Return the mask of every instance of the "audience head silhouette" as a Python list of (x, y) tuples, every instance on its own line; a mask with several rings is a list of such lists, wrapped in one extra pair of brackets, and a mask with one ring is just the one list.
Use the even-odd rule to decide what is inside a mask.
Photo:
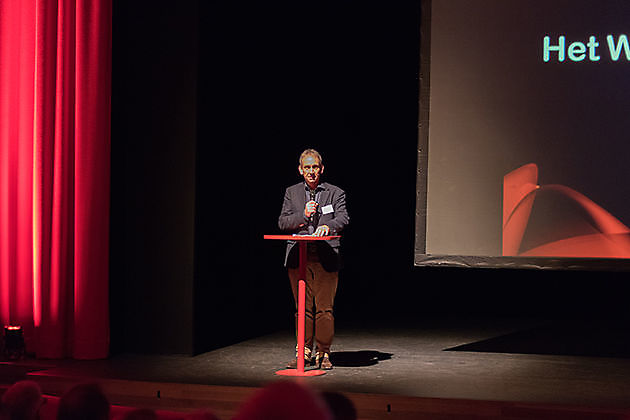
[(331, 412), (334, 420), (357, 420), (357, 412), (353, 402), (344, 395), (338, 392), (330, 391), (321, 392), (322, 399), (325, 401)]
[(268, 385), (253, 395), (240, 409), (234, 420), (264, 420), (268, 419), (281, 420), (292, 420), (296, 419), (307, 420), (332, 420), (332, 416), (325, 403), (320, 396), (313, 392), (307, 387), (291, 381), (280, 381)]
[(75, 386), (62, 396), (59, 403), (58, 420), (107, 420), (109, 416), (110, 405), (100, 386), (96, 384), (81, 384)]
[(20, 381), (14, 384), (6, 390), (2, 397), (1, 412), (0, 418), (8, 420), (35, 420), (39, 418), (38, 412), (45, 400), (42, 396), (41, 390), (38, 384), (32, 381), (24, 380), (26, 381)]

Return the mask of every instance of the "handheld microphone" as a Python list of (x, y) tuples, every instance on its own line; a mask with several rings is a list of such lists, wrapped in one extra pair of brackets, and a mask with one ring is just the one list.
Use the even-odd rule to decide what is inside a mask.
[[(310, 189), (310, 201), (315, 201), (316, 195), (316, 191), (312, 189)], [(310, 219), (311, 223), (313, 222), (314, 214), (311, 214)]]

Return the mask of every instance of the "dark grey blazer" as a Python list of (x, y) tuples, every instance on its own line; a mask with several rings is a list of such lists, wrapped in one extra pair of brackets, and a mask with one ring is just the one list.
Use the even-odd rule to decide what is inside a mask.
[[(318, 209), (314, 219), (315, 228), (322, 225), (327, 225), (330, 229), (329, 235), (339, 235), (349, 223), (349, 218), (346, 207), (345, 191), (331, 184), (323, 182), (319, 186)], [(307, 200), (307, 186), (303, 181), (286, 189), (282, 209), (278, 221), (279, 229), (286, 233), (293, 234), (308, 234), (308, 220), (304, 215), (304, 210)], [(338, 238), (327, 241), (316, 241), (319, 258), (324, 269), (329, 272), (338, 271), (341, 267), (341, 260), (339, 252), (340, 241)], [(287, 241), (287, 246), (285, 258), (285, 266), (292, 268), (298, 267), (299, 258), (295, 241)], [(327, 205), (332, 205), (333, 212), (323, 214), (323, 210)]]

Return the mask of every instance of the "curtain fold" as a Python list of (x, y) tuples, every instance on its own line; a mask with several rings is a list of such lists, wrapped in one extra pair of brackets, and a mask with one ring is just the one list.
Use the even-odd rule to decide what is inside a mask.
[(111, 82), (111, 0), (2, 0), (0, 8), (0, 321), (24, 326), (28, 350), (43, 358), (71, 357), (85, 359), (107, 357), (109, 347), (108, 280)]

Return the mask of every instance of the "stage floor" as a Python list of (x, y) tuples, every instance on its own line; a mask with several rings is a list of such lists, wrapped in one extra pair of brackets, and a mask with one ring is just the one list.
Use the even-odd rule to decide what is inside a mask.
[[(332, 356), (335, 368), (322, 376), (303, 379), (316, 389), (358, 394), (374, 394), (434, 399), (509, 402), (543, 407), (560, 406), (570, 409), (602, 410), (611, 413), (630, 413), (630, 329), (622, 324), (600, 321), (556, 321), (524, 319), (478, 319), (474, 320), (452, 319), (426, 320), (411, 326), (392, 328), (365, 325), (361, 327), (338, 326)], [(287, 379), (275, 375), (292, 356), (295, 343), (291, 331), (285, 331), (249, 340), (193, 357), (181, 355), (156, 356), (146, 355), (122, 355), (99, 361), (61, 361), (27, 360), (12, 364), (13, 368), (23, 367), (31, 377), (85, 378), (230, 387), (259, 388), (272, 381)]]

